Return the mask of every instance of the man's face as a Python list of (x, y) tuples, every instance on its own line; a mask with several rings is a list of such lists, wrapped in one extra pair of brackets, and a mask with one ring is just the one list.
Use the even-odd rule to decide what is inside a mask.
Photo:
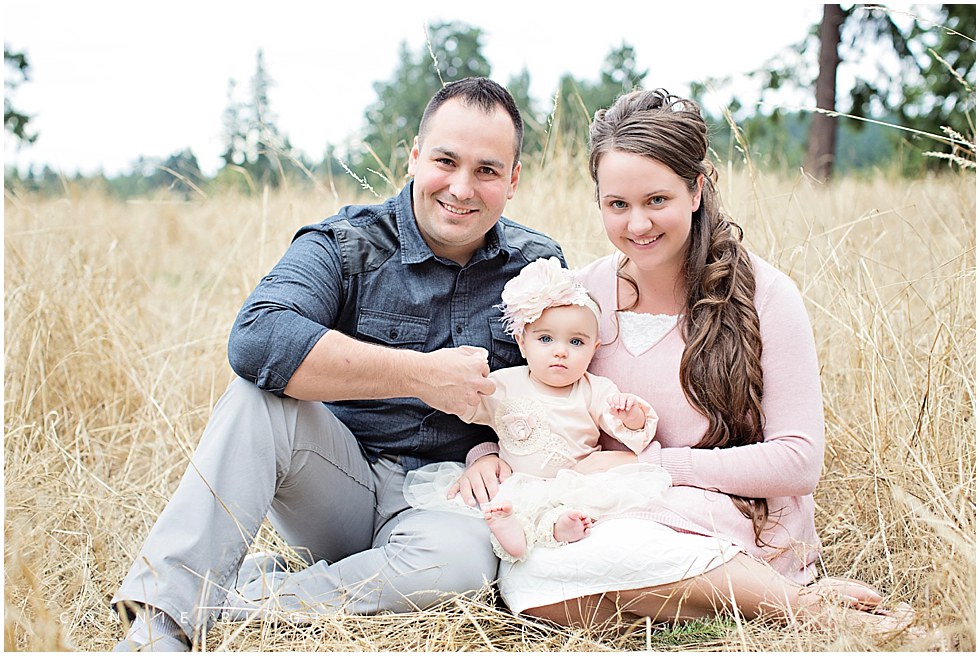
[(489, 115), (478, 107), (471, 107), (454, 98), (445, 102), (429, 120), (426, 134), (415, 139), (409, 161), (408, 173), (414, 177), (413, 208), (420, 233), (435, 254), (463, 264), (483, 245), (486, 233), (492, 228), (503, 212), (506, 203), (516, 192), (521, 164), (514, 165), (515, 128), (508, 114), (499, 106)]

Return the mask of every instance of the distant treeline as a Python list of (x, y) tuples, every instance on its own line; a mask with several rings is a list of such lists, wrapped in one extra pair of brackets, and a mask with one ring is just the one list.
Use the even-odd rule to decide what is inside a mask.
[[(901, 175), (918, 175), (925, 170), (951, 166), (975, 167), (976, 8), (972, 5), (929, 5), (930, 17), (897, 22), (887, 10), (861, 5), (825, 5), (822, 26), (833, 22), (832, 39), (816, 27), (788, 52), (777, 53), (747, 77), (759, 85), (754, 102), (734, 96), (731, 79), (701, 81), (687, 90), (669, 90), (701, 101), (710, 90), (732, 94), (723, 115), (713, 115), (711, 104), (701, 103), (713, 129), (714, 156), (720, 163), (749, 164), (761, 170), (798, 170), (802, 167), (819, 178), (882, 169)], [(129, 171), (119, 175), (73, 176), (72, 184), (99, 186), (123, 198), (166, 191), (189, 197), (228, 189), (251, 193), (283, 184), (301, 185), (346, 180), (365, 188), (399, 187), (405, 175), (409, 150), (426, 103), (442, 84), (469, 76), (493, 76), (490, 64), (483, 54), (483, 30), (458, 21), (430, 25), (427, 44), (413, 51), (402, 42), (399, 63), (389, 80), (374, 83), (377, 99), (364, 111), (365, 127), (345, 144), (328, 144), (320, 157), (295, 149), (272, 109), (269, 90), (274, 84), (259, 49), (254, 73), (246, 86), (229, 79), (227, 106), (222, 116), (222, 165), (214, 176), (203, 175), (195, 152), (186, 147), (165, 158), (138, 157)], [(521, 109), (527, 127), (523, 160), (527, 174), (545, 165), (557, 153), (576, 155), (587, 147), (588, 124), (595, 111), (614, 102), (622, 93), (651, 84), (646, 70), (639, 69), (635, 49), (625, 42), (609, 51), (594, 80), (564, 75), (545, 107), (530, 96), (531, 76), (527, 69), (505, 82)], [(829, 82), (836, 87), (837, 69), (851, 61), (861, 63), (863, 73), (849, 89), (832, 88), (829, 97), (838, 99), (822, 112), (782, 108), (778, 102), (760, 103), (788, 90), (810, 94)], [(61, 172), (47, 168), (5, 172), (5, 188), (62, 194), (68, 181)], [(30, 131), (30, 117), (15, 110), (9, 101), (16, 84), (5, 99), (6, 129), (26, 143), (44, 136)], [(5, 51), (5, 59), (19, 70), (24, 84), (29, 80), (27, 55)], [(840, 56), (829, 72), (821, 56), (820, 73), (814, 76), (814, 55), (829, 48)], [(886, 71), (884, 52), (890, 52), (901, 74)], [(821, 172), (811, 171), (814, 157), (831, 165)], [(828, 120), (835, 124), (828, 139), (825, 127)], [(876, 47), (876, 59), (867, 54)], [(823, 129), (810, 130), (819, 121)]]

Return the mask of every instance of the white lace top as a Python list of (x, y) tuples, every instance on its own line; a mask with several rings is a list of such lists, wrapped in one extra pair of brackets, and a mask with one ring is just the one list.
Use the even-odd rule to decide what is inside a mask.
[(634, 354), (641, 354), (658, 342), (676, 326), (679, 315), (637, 313), (629, 311), (618, 311), (620, 337), (628, 350)]

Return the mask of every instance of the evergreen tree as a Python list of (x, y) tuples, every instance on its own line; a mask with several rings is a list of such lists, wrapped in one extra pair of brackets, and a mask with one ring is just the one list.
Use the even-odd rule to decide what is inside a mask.
[(226, 166), (231, 165), (241, 166), (245, 161), (245, 135), (246, 125), (243, 113), (244, 109), (243, 104), (236, 99), (236, 88), (237, 84), (234, 79), (230, 79), (227, 93), (228, 103), (222, 117), (224, 147), (221, 154)]
[(276, 116), (272, 111), (269, 91), (275, 84), (266, 69), (263, 51), (258, 49), (256, 59), (256, 68), (249, 85), (249, 99), (246, 104), (235, 98), (237, 84), (235, 80), (229, 80), (228, 103), (222, 118), (224, 145), (222, 154), (226, 167), (246, 174), (249, 187), (259, 187), (263, 185), (276, 186), (282, 181), (283, 175), (295, 171), (294, 161), (297, 157), (288, 138), (278, 129)]
[(17, 88), (25, 82), (29, 81), (30, 66), (25, 52), (12, 50), (5, 44), (4, 51), (5, 73), (5, 80), (4, 115), (5, 129), (20, 141), (26, 143), (33, 143), (37, 138), (37, 133), (29, 130), (30, 116), (14, 108), (12, 101), (12, 97)]
[(429, 26), (427, 46), (413, 53), (404, 41), (399, 48), (399, 64), (390, 80), (375, 83), (374, 88), (378, 98), (365, 112), (367, 124), (363, 137), (364, 147), (361, 151), (352, 153), (352, 168), (362, 176), (367, 176), (370, 169), (384, 176), (396, 187), (400, 186), (400, 178), (405, 172), (412, 143), (427, 102), (444, 84), (471, 76), (489, 76), (490, 65), (482, 53), (482, 30), (460, 22), (446, 22)]
[(948, 147), (951, 154), (976, 160), (976, 127), (974, 120), (976, 113), (976, 4), (946, 4), (941, 7), (942, 29), (916, 21), (908, 38), (923, 51), (917, 57), (926, 63), (920, 68), (922, 84), (908, 83), (903, 90), (903, 100), (896, 108), (904, 125), (932, 134), (945, 133), (950, 137)]
[(513, 97), (521, 113), (525, 128), (522, 158), (525, 162), (542, 152), (547, 141), (547, 126), (536, 110), (535, 103), (531, 96), (530, 91), (531, 80), (529, 72), (525, 66), (517, 75), (510, 78), (506, 87)]
[(568, 147), (585, 147), (588, 139), (588, 127), (597, 110), (609, 106), (622, 94), (643, 86), (648, 71), (638, 70), (635, 49), (624, 42), (607, 54), (601, 67), (598, 81), (578, 80), (567, 73), (560, 79), (552, 119), (552, 137), (558, 136), (561, 143)]
[(836, 150), (837, 124), (837, 115), (831, 112), (836, 108), (837, 78), (837, 70), (840, 63), (839, 47), (841, 35), (841, 31), (846, 15), (841, 5), (825, 4), (822, 19), (819, 28), (819, 40), (820, 41), (818, 75), (815, 83), (817, 108), (828, 111), (815, 114), (811, 121), (807, 146), (805, 168), (818, 179), (825, 180), (830, 178), (833, 170)]
[(153, 171), (148, 177), (148, 183), (151, 188), (163, 188), (181, 194), (187, 199), (196, 193), (201, 193), (201, 187), (204, 177), (201, 171), (196, 157), (189, 147), (172, 154), (163, 162), (153, 167)]
[[(903, 14), (893, 15), (884, 7), (831, 5), (820, 26), (815, 26), (806, 38), (753, 74), (763, 85), (763, 94), (791, 89), (817, 92), (817, 107), (825, 111), (810, 117), (811, 124), (840, 123), (825, 112), (886, 121), (921, 132), (941, 137), (947, 127), (963, 135), (968, 156), (975, 158), (975, 146), (971, 156), (970, 147), (975, 142), (976, 28), (976, 5), (919, 5), (916, 10), (925, 13), (908, 22)], [(810, 130), (807, 169), (822, 180), (832, 175), (840, 139), (828, 136), (827, 130)], [(840, 68), (857, 64), (855, 82), (850, 88), (830, 88), (839, 81)], [(807, 53), (824, 50), (828, 53), (828, 65), (815, 76)], [(899, 130), (892, 130), (892, 140), (921, 138)], [(914, 152), (931, 149), (936, 144), (920, 141)], [(955, 149), (965, 145), (950, 138), (946, 142)], [(835, 64), (830, 56), (832, 50), (839, 55)], [(864, 122), (855, 122), (854, 129), (861, 130)], [(830, 29), (838, 20), (841, 24), (837, 30)], [(779, 118), (777, 109), (770, 117)]]

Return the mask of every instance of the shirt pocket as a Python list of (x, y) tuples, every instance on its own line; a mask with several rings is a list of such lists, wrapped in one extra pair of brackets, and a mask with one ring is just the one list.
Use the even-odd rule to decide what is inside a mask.
[(428, 334), (429, 320), (425, 318), (363, 308), (359, 311), (356, 329), (358, 336), (364, 340), (397, 348), (406, 348), (422, 351), (425, 345)]
[(524, 364), (524, 359), (514, 338), (506, 333), (503, 323), (497, 318), (489, 318), (489, 324), (491, 335), (490, 362), (490, 369), (495, 370)]

